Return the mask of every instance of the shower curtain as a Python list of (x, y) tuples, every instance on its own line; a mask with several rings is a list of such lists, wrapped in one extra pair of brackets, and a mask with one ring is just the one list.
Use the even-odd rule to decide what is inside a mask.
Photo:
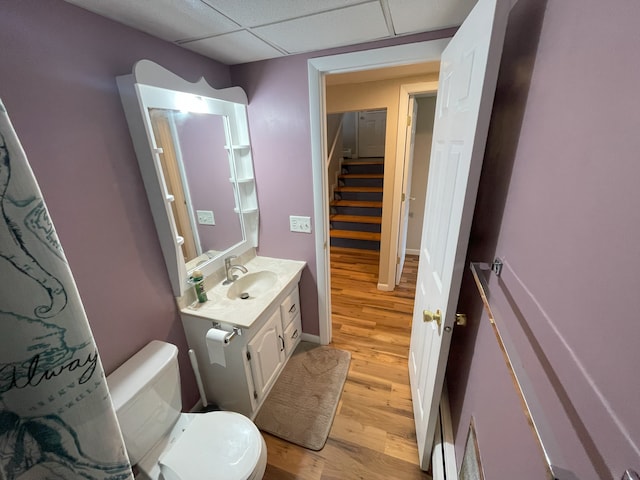
[(0, 100), (0, 480), (129, 479), (133, 477), (107, 387), (105, 377), (93, 337), (73, 278), (33, 173), (3, 105)]

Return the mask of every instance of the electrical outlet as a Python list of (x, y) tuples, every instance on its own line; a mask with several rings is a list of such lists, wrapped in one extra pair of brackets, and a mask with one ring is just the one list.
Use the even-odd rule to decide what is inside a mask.
[(210, 211), (196, 210), (197, 218), (198, 223), (202, 225), (215, 225), (215, 223), (213, 211)]
[(311, 224), (310, 217), (304, 216), (290, 216), (290, 231), (295, 232), (307, 233), (311, 233)]

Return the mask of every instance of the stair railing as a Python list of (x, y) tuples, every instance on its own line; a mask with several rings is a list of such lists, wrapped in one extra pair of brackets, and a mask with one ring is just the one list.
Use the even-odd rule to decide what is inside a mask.
[(340, 121), (334, 135), (329, 153), (326, 161), (326, 165), (328, 177), (329, 189), (329, 198), (334, 199), (334, 190), (338, 183), (338, 176), (341, 170), (342, 150), (342, 126), (344, 117), (341, 116)]

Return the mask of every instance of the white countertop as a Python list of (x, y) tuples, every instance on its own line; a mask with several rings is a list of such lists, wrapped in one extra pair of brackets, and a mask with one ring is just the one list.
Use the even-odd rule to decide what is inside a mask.
[[(180, 310), (184, 314), (199, 317), (204, 319), (226, 323), (242, 327), (250, 327), (272, 304), (286, 289), (299, 281), (301, 273), (307, 262), (256, 256), (244, 264), (249, 273), (264, 271), (270, 271), (276, 274), (277, 278), (272, 290), (259, 297), (245, 300), (241, 299), (232, 299), (227, 296), (227, 292), (232, 285), (224, 285), (220, 282), (206, 292), (209, 300), (204, 303), (195, 302)], [(234, 274), (239, 273), (240, 278), (243, 274), (235, 270)]]

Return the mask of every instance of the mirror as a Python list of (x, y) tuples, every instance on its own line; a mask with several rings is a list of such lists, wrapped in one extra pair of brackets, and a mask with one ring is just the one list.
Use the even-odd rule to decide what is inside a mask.
[(226, 117), (211, 114), (151, 108), (149, 115), (156, 145), (163, 150), (159, 157), (168, 192), (176, 198), (171, 205), (178, 235), (185, 240), (181, 246), (188, 271), (204, 263), (244, 240), (242, 225), (236, 209), (236, 184), (232, 182), (227, 150)]
[(180, 296), (190, 287), (188, 280), (190, 272), (196, 268), (209, 275), (222, 266), (223, 258), (229, 255), (238, 255), (257, 245), (258, 212), (246, 112), (247, 99), (244, 91), (238, 87), (221, 90), (212, 89), (203, 79), (195, 83), (188, 82), (153, 62), (142, 60), (134, 66), (133, 74), (116, 78), (159, 237), (175, 295)]

